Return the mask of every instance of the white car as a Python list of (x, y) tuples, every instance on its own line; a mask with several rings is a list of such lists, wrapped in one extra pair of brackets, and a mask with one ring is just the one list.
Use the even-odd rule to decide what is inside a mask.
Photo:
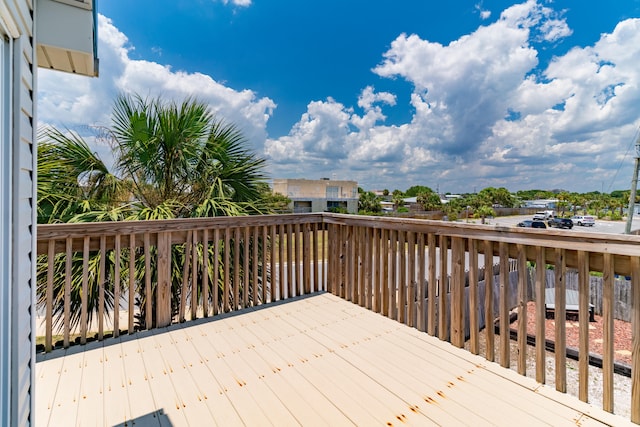
[(548, 220), (554, 217), (553, 212), (552, 210), (546, 210), (548, 211), (544, 211), (536, 212), (533, 216), (533, 220), (537, 220), (544, 221)]
[(594, 226), (595, 224), (595, 220), (593, 216), (573, 216), (571, 219), (574, 225), (583, 226)]

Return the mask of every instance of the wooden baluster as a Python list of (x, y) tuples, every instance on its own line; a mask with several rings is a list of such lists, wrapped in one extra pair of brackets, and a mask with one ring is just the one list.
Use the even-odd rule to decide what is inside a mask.
[(348, 226), (346, 231), (345, 244), (347, 248), (348, 258), (347, 270), (349, 273), (349, 279), (345, 280), (346, 292), (347, 294), (354, 303), (359, 304), (362, 275), (360, 274), (361, 260), (361, 255), (360, 250), (362, 246), (362, 228), (355, 226)]
[(555, 307), (554, 311), (555, 323), (555, 374), (556, 390), (565, 393), (566, 391), (566, 288), (565, 284), (566, 266), (565, 250), (557, 248), (555, 251)]
[(199, 234), (197, 230), (193, 230), (191, 257), (192, 266), (191, 269), (191, 299), (190, 308), (191, 320), (195, 320), (197, 318), (198, 300), (198, 260), (199, 256), (198, 251), (198, 240)]
[(372, 273), (373, 265), (372, 261), (373, 253), (373, 228), (367, 227), (365, 231), (366, 232), (365, 249), (365, 265), (364, 271), (365, 275), (363, 292), (365, 296), (365, 305), (367, 309), (371, 310), (373, 301), (373, 278)]
[(485, 299), (485, 330), (486, 336), (485, 340), (486, 344), (486, 359), (493, 362), (495, 359), (495, 337), (494, 320), (495, 318), (494, 311), (493, 258), (493, 242), (486, 240), (484, 242), (484, 265)]
[(98, 298), (98, 340), (103, 340), (104, 336), (104, 314), (105, 292), (105, 281), (106, 273), (105, 275), (106, 263), (106, 236), (103, 234), (100, 238), (100, 249), (99, 254), (100, 258), (99, 263)]
[(279, 266), (278, 283), (279, 287), (278, 300), (281, 300), (285, 298), (285, 279), (286, 275), (285, 266), (285, 233), (285, 225), (280, 225), (278, 229), (278, 235), (279, 257)]
[(546, 348), (545, 344), (546, 336), (546, 320), (545, 299), (546, 295), (545, 276), (546, 271), (545, 254), (545, 248), (538, 246), (536, 248), (536, 270), (535, 274), (536, 280), (535, 286), (536, 292), (536, 380), (540, 383), (546, 383)]
[[(243, 299), (242, 297), (243, 304), (243, 308), (249, 307), (249, 296), (253, 294), (251, 294), (250, 290), (252, 287), (250, 281), (251, 274), (250, 265), (251, 250), (250, 237), (251, 226), (244, 227), (243, 250), (244, 248), (243, 255), (244, 256), (243, 263), (243, 274), (242, 289)], [(255, 301), (252, 295), (251, 300)]]
[(223, 281), (223, 312), (228, 312), (231, 310), (230, 301), (230, 295), (231, 291), (230, 286), (230, 254), (231, 250), (230, 245), (230, 234), (231, 232), (229, 228), (225, 228), (223, 232), (224, 232), (223, 256), (223, 272), (224, 276)]
[(64, 302), (63, 339), (63, 344), (66, 349), (70, 344), (70, 311), (71, 291), (72, 269), (73, 257), (72, 246), (73, 242), (72, 238), (68, 237), (67, 236), (65, 244), (66, 253), (65, 256), (65, 273), (64, 296)]
[(121, 286), (121, 234), (116, 234), (114, 240), (114, 276), (113, 281), (114, 293), (113, 297), (114, 307), (113, 317), (114, 321), (113, 325), (114, 329), (113, 334), (114, 337), (119, 337), (119, 330), (120, 326), (119, 322), (120, 312)]
[(209, 229), (204, 228), (203, 233), (203, 247), (202, 272), (203, 278), (202, 289), (202, 293), (203, 315), (206, 319), (209, 315), (209, 249)]
[(86, 344), (87, 340), (88, 316), (88, 270), (90, 242), (90, 236), (85, 236), (83, 240), (83, 255), (82, 278), (81, 301), (80, 340), (81, 344)]
[[(187, 241), (184, 247), (184, 259), (183, 268), (182, 285), (180, 297), (179, 314), (179, 323), (185, 322), (186, 305), (190, 270), (190, 255), (192, 244), (192, 231), (187, 231)], [(149, 238), (148, 233), (145, 233), (145, 262), (148, 263), (149, 257), (149, 252), (148, 248), (149, 242)], [(147, 299), (149, 302), (151, 289), (150, 280), (150, 270), (146, 270), (145, 277), (149, 277), (147, 289), (148, 287)], [(150, 323), (148, 323), (147, 328), (150, 328)], [(147, 317), (149, 317), (149, 313), (147, 313)]]
[(307, 223), (303, 224), (302, 237), (302, 250), (303, 266), (302, 273), (303, 277), (302, 280), (303, 288), (302, 290), (303, 294), (309, 294), (312, 290), (310, 276), (311, 256), (312, 248), (309, 247), (310, 233), (310, 224)]
[(319, 269), (321, 268), (321, 264), (319, 262), (319, 238), (318, 223), (314, 223), (312, 227), (312, 240), (311, 244), (312, 246), (313, 272), (313, 280), (310, 292), (316, 292), (322, 289), (320, 285), (319, 278)]
[(411, 327), (416, 327), (416, 250), (415, 245), (416, 237), (413, 231), (407, 233), (407, 277), (408, 291), (407, 302), (408, 308), (407, 312), (408, 320), (407, 324)]
[(401, 323), (406, 323), (407, 286), (406, 281), (407, 276), (406, 271), (407, 266), (406, 263), (406, 231), (398, 231), (398, 255), (397, 259), (398, 265), (397, 269), (398, 277), (398, 286), (396, 287), (398, 294), (398, 305), (397, 320)]
[(500, 271), (500, 295), (499, 314), (500, 336), (499, 342), (500, 348), (500, 363), (502, 367), (510, 368), (510, 336), (509, 327), (510, 323), (509, 314), (510, 309), (509, 302), (509, 288), (510, 284), (509, 275), (509, 248), (507, 242), (499, 242)]
[(603, 272), (603, 359), (603, 410), (610, 412), (614, 412), (613, 376), (614, 372), (613, 368), (614, 356), (614, 292), (615, 274), (614, 259), (612, 253), (605, 253), (603, 256), (604, 267)]
[(517, 261), (518, 283), (518, 338), (518, 363), (517, 368), (520, 375), (526, 376), (527, 337), (527, 306), (528, 302), (527, 283), (527, 278), (528, 272), (526, 256), (526, 249), (524, 245), (518, 244), (517, 249), (518, 256)]
[(291, 222), (285, 227), (287, 228), (286, 233), (286, 259), (287, 287), (287, 293), (286, 298), (290, 298), (295, 295), (294, 290), (295, 285), (294, 282), (294, 276), (293, 272), (295, 260), (293, 254), (294, 247), (293, 236), (293, 228)]
[[(152, 285), (151, 278), (152, 274), (151, 269), (151, 262), (150, 237), (149, 233), (144, 233), (144, 248), (145, 270), (144, 276), (145, 278), (145, 296), (146, 316), (145, 321), (146, 325), (146, 329), (152, 329)], [(184, 322), (184, 312), (180, 320)], [(184, 275), (188, 277), (188, 273)]]
[(135, 328), (134, 315), (134, 307), (136, 291), (136, 280), (135, 273), (136, 269), (135, 265), (136, 261), (136, 243), (135, 245), (136, 238), (134, 234), (129, 234), (129, 275), (128, 298), (128, 334), (132, 334)]
[(437, 294), (438, 290), (437, 269), (437, 250), (436, 235), (432, 233), (427, 234), (428, 256), (428, 290), (427, 295), (428, 299), (427, 318), (427, 333), (432, 336), (436, 336), (437, 318), (437, 302), (439, 297)]
[(55, 260), (55, 240), (48, 240), (47, 265), (47, 275), (46, 300), (45, 325), (45, 351), (50, 353), (52, 347), (53, 301), (54, 274)]
[(260, 254), (259, 250), (260, 234), (261, 226), (254, 226), (251, 241), (251, 260), (252, 272), (251, 276), (252, 294), (252, 306), (257, 306), (261, 298), (261, 289), (262, 287), (259, 280), (259, 274)]
[(269, 302), (272, 302), (276, 300), (277, 288), (277, 277), (276, 273), (277, 267), (276, 261), (277, 261), (276, 253), (277, 245), (277, 234), (276, 236), (277, 226), (272, 224), (270, 227), (270, 291)]
[(380, 255), (381, 272), (382, 310), (382, 314), (388, 317), (392, 317), (391, 311), (390, 298), (391, 293), (390, 291), (389, 268), (390, 263), (389, 258), (389, 229), (381, 229), (381, 241), (382, 249)]
[(240, 249), (241, 237), (240, 228), (236, 227), (234, 230), (234, 249), (233, 256), (234, 254), (233, 265), (233, 310), (237, 310), (242, 307), (242, 303), (240, 297), (240, 271), (241, 267), (240, 260)]
[(589, 375), (589, 324), (590, 320), (589, 299), (589, 281), (590, 277), (589, 264), (589, 254), (583, 251), (578, 251), (578, 275), (579, 297), (579, 393), (579, 399), (588, 403)]
[(171, 264), (171, 232), (159, 232), (157, 238), (157, 275), (158, 279), (156, 297), (156, 323), (157, 327), (163, 327), (171, 325)]
[(372, 255), (373, 269), (373, 293), (374, 303), (373, 310), (378, 313), (382, 313), (382, 304), (381, 297), (382, 299), (381, 286), (381, 265), (380, 261), (381, 257), (381, 229), (377, 228), (373, 230), (373, 251)]
[(479, 333), (478, 306), (479, 302), (478, 291), (478, 250), (477, 241), (473, 238), (469, 238), (468, 241), (469, 263), (469, 316), (470, 338), (470, 352), (476, 355), (479, 354)]
[(220, 277), (219, 273), (220, 263), (220, 231), (217, 227), (214, 231), (214, 235), (213, 239), (214, 243), (213, 266), (213, 281), (212, 285), (213, 299), (213, 314), (216, 315), (220, 312)]
[(418, 301), (417, 306), (417, 328), (422, 332), (426, 331), (426, 307), (425, 303), (426, 291), (425, 284), (426, 286), (425, 275), (425, 237), (424, 233), (419, 233), (417, 237), (418, 264), (417, 279), (417, 297)]
[(398, 260), (398, 232), (395, 228), (390, 231), (390, 251), (389, 249), (390, 260), (389, 277), (390, 281), (388, 289), (389, 289), (390, 301), (389, 318), (396, 319), (397, 308), (398, 286), (397, 268)]
[(262, 303), (267, 303), (267, 297), (271, 294), (270, 289), (270, 280), (268, 276), (267, 270), (268, 252), (269, 245), (268, 232), (268, 226), (262, 226), (262, 239), (261, 243), (262, 255), (262, 271), (261, 269), (262, 277)]
[(442, 340), (447, 341), (449, 338), (449, 329), (447, 328), (448, 308), (448, 295), (449, 291), (448, 280), (448, 237), (441, 234), (439, 251), (440, 255), (440, 269), (438, 289), (439, 302), (438, 309), (438, 337)]

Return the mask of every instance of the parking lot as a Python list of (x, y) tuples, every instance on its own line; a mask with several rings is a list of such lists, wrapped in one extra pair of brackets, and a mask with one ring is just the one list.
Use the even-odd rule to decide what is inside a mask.
[[(555, 230), (570, 233), (576, 231), (593, 232), (615, 234), (624, 234), (626, 223), (626, 221), (609, 221), (596, 219), (594, 227), (574, 226), (573, 229), (564, 229), (552, 228)], [(487, 223), (496, 225), (507, 226), (517, 226), (518, 223), (524, 220), (531, 220), (533, 215), (520, 215), (518, 216), (498, 217), (487, 220)], [(640, 217), (635, 216), (631, 229), (635, 230), (640, 228)]]

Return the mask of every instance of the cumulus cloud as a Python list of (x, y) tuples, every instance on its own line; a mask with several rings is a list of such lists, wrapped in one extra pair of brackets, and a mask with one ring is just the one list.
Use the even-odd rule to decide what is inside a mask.
[[(583, 191), (592, 190), (589, 178), (597, 170), (597, 188), (603, 180), (612, 179), (639, 124), (640, 78), (640, 19), (624, 20), (592, 46), (575, 47), (540, 70), (537, 50), (541, 43), (556, 43), (572, 33), (562, 14), (533, 0), (507, 8), (497, 20), (445, 45), (427, 40), (416, 35), (400, 34), (372, 72), (384, 78), (402, 78), (414, 86), (409, 102), (414, 112), (409, 123), (386, 125), (384, 110), (398, 102), (392, 93), (376, 93), (371, 86), (361, 92), (357, 105), (365, 111), (360, 115), (335, 102), (312, 103), (288, 136), (267, 141), (267, 153), (273, 156), (287, 154), (288, 162), (301, 157), (309, 172), (327, 166), (370, 187), (404, 188), (419, 183), (450, 185), (451, 191), (470, 190), (470, 182), (476, 187), (505, 185), (515, 189), (532, 187), (561, 188), (571, 181)], [(331, 120), (316, 113), (319, 104), (332, 110)], [(331, 162), (323, 155), (322, 148), (328, 145), (336, 147)], [(566, 179), (572, 174), (581, 177), (580, 182)], [(325, 126), (337, 126), (330, 136)]]
[(161, 96), (165, 99), (181, 100), (190, 96), (206, 103), (219, 118), (236, 124), (253, 144), (256, 149), (262, 149), (266, 134), (266, 124), (276, 105), (271, 99), (265, 97), (259, 98), (251, 89), (237, 90), (227, 87), (205, 74), (173, 70), (170, 66), (144, 60), (133, 60), (129, 54), (135, 49), (129, 43), (127, 37), (116, 28), (110, 19), (100, 15), (98, 21), (99, 31), (100, 78), (94, 79), (47, 70), (40, 70), (38, 91), (39, 119), (41, 125), (48, 124), (76, 129), (86, 126), (103, 126), (109, 124), (112, 102), (119, 93), (137, 93), (143, 96)]

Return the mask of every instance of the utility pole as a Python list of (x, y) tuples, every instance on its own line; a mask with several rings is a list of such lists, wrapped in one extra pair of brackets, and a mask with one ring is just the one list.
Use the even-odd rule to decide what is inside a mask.
[(638, 175), (640, 167), (640, 135), (639, 133), (635, 144), (636, 154), (634, 171), (632, 179), (628, 210), (627, 219), (625, 230), (625, 234), (630, 234), (633, 217), (635, 209), (635, 201), (637, 189), (638, 179)]

